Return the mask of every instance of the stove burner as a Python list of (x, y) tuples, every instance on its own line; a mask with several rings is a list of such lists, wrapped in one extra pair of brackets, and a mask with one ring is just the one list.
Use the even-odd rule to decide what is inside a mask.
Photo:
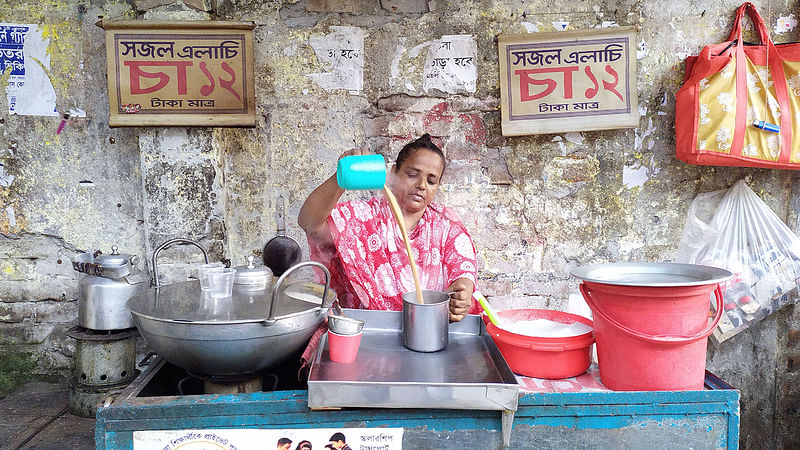
[(122, 330), (95, 330), (89, 329), (79, 326), (74, 326), (67, 331), (67, 335), (72, 338), (87, 341), (111, 341), (124, 339), (138, 335), (138, 331), (135, 327)]
[[(183, 388), (184, 383), (191, 379), (203, 381), (205, 393), (222, 393), (219, 391), (227, 391), (229, 387), (234, 387), (239, 386), (241, 392), (258, 391), (262, 391), (269, 392), (274, 391), (278, 388), (279, 378), (275, 373), (263, 372), (252, 374), (244, 374), (225, 376), (212, 376), (196, 374), (186, 370), (187, 376), (179, 380), (177, 384), (178, 393), (181, 395), (186, 395)], [(266, 383), (267, 378), (272, 381), (271, 386)], [(257, 386), (256, 391), (252, 386)]]
[(205, 381), (221, 384), (238, 384), (259, 377), (260, 375), (256, 373), (232, 375), (218, 376), (196, 374), (187, 370), (187, 374), (191, 377)]
[[(141, 392), (136, 396), (148, 397), (204, 395), (205, 379), (189, 375), (186, 370), (170, 363), (159, 356), (148, 363), (154, 368), (143, 371), (143, 375), (132, 383), (141, 385)], [(258, 374), (250, 374), (254, 377), (259, 375), (262, 380), (262, 392), (267, 392), (291, 390), (304, 390), (308, 388), (305, 379), (298, 379), (297, 375), (300, 355), (298, 353), (297, 357), (282, 365), (266, 369)]]

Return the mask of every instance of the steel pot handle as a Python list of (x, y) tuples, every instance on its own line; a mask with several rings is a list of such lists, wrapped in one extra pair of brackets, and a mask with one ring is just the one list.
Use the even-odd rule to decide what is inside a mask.
[(321, 302), (320, 307), (324, 308), (326, 307), (325, 303), (330, 285), (330, 278), (331, 278), (329, 270), (322, 264), (314, 261), (307, 261), (295, 265), (290, 268), (279, 277), (273, 288), (272, 297), (270, 304), (269, 312), (267, 321), (272, 321), (274, 318), (274, 308), (280, 287), (289, 274), (298, 269), (307, 266), (313, 266), (322, 270), (325, 275), (325, 286)]
[(202, 251), (206, 264), (208, 264), (209, 260), (207, 252), (199, 243), (193, 240), (184, 238), (174, 238), (161, 244), (154, 250), (152, 259), (153, 273), (153, 283), (154, 287), (159, 288), (160, 286), (158, 274), (158, 268), (157, 261), (159, 253), (166, 248), (176, 243), (191, 244), (197, 247)]

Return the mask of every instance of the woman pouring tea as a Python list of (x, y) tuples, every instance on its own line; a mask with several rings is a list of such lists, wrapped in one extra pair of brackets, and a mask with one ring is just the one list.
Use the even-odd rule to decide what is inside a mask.
[[(472, 299), (476, 277), (476, 254), (471, 237), (452, 209), (433, 202), (445, 170), (445, 157), (441, 149), (431, 141), (430, 135), (424, 134), (401, 149), (387, 177), (387, 187), (395, 199), (405, 230), (401, 231), (386, 197), (379, 194), (367, 200), (339, 201), (345, 190), (338, 185), (335, 173), (311, 193), (301, 208), (298, 221), (308, 238), (312, 259), (325, 264), (331, 272), (331, 287), (338, 292), (341, 305), (347, 308), (402, 311), (402, 295), (416, 289), (402, 231), (406, 231), (422, 289), (452, 292), (449, 307), (451, 321), (460, 321), (467, 313), (478, 313), (481, 309)], [(350, 149), (339, 157), (368, 154), (364, 149)]]

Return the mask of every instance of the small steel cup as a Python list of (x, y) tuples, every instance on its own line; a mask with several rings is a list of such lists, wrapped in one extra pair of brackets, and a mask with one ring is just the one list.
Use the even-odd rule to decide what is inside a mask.
[(423, 290), (423, 303), (417, 303), (415, 290), (403, 294), (403, 333), (404, 345), (411, 350), (421, 352), (435, 352), (445, 349), (448, 343), (449, 321), (449, 293), (440, 291)]

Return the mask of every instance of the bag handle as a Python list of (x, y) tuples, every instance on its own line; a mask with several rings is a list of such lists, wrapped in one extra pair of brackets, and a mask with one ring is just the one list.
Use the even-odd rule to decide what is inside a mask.
[(714, 321), (700, 332), (690, 336), (670, 335), (652, 335), (631, 329), (608, 316), (604, 311), (597, 306), (591, 298), (589, 289), (585, 283), (580, 283), (579, 288), (584, 298), (594, 314), (596, 314), (614, 327), (631, 336), (642, 341), (660, 344), (687, 344), (707, 337), (715, 328), (721, 319), (723, 310), (723, 294), (718, 283), (715, 289), (716, 307)]
[(745, 13), (749, 16), (752, 22), (755, 27), (762, 45), (766, 45), (771, 39), (763, 19), (758, 12), (754, 4), (750, 2), (745, 2), (737, 9), (734, 23), (728, 38), (729, 41), (737, 40), (741, 43), (742, 27), (741, 23), (744, 18)]
[(792, 113), (789, 101), (787, 85), (780, 55), (770, 36), (763, 19), (752, 2), (745, 2), (737, 10), (732, 30), (729, 36), (729, 40), (736, 39), (736, 96), (737, 100), (736, 117), (733, 140), (729, 155), (742, 156), (744, 138), (746, 130), (750, 125), (747, 121), (747, 100), (748, 91), (745, 74), (747, 58), (744, 51), (741, 23), (746, 12), (756, 28), (760, 40), (760, 44), (767, 47), (768, 60), (766, 64), (770, 69), (777, 99), (781, 113), (780, 123), (781, 151), (778, 159), (778, 163), (789, 163), (791, 155), (792, 123)]

